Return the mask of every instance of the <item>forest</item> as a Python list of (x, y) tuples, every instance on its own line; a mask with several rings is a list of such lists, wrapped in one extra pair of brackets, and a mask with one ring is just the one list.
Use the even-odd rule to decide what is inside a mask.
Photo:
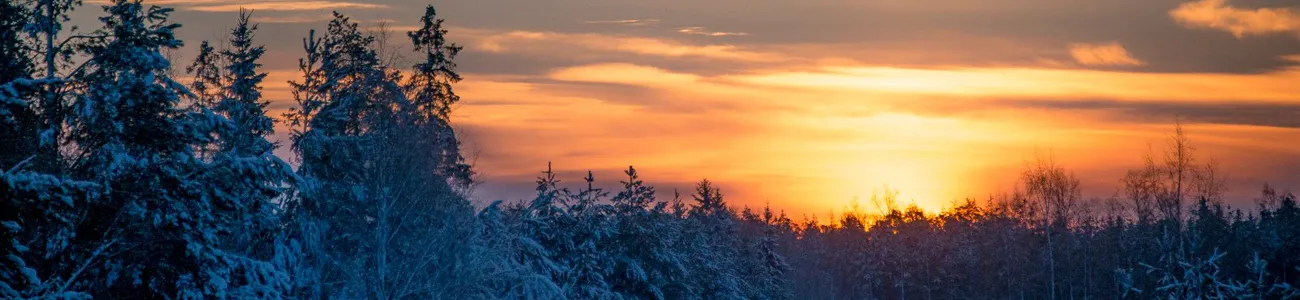
[[(402, 42), (419, 63), (400, 67), (385, 59), (380, 38), (337, 11), (322, 31), (305, 32), (298, 76), (290, 83), (296, 108), (281, 116), (270, 115), (261, 91), (267, 74), (260, 69), (263, 52), (248, 10), (239, 14), (222, 41), (203, 41), (191, 63), (170, 62), (166, 53), (182, 46), (170, 9), (127, 0), (85, 6), (78, 0), (11, 0), (0, 2), (0, 254), (0, 299), (962, 299), (1295, 299), (1300, 291), (1300, 209), (1294, 194), (1264, 185), (1258, 197), (1232, 203), (1255, 203), (1255, 207), (1226, 207), (1221, 174), (1211, 158), (1197, 157), (1191, 140), (1178, 125), (1146, 159), (1146, 165), (1117, 180), (1121, 192), (1108, 199), (1083, 199), (1078, 180), (1067, 167), (1047, 157), (1026, 164), (1015, 191), (966, 201), (937, 214), (899, 205), (896, 193), (886, 192), (870, 200), (876, 214), (857, 207), (829, 220), (795, 219), (771, 208), (734, 207), (712, 181), (702, 180), (686, 194), (655, 190), (630, 166), (616, 189), (597, 189), (594, 176), (563, 181), (548, 167), (538, 175), (534, 199), (475, 206), (468, 200), (477, 176), (463, 154), (450, 114), (460, 99), (452, 87), (461, 79), (454, 60), (461, 51), (431, 5)], [(67, 26), (72, 11), (102, 8), (99, 28), (82, 32)], [(278, 121), (291, 128), (286, 146), (270, 141)], [(288, 146), (295, 157), (282, 159), (272, 152)]]

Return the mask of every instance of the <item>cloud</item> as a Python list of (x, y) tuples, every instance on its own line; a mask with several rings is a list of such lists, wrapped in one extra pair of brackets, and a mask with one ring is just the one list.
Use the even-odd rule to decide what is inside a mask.
[[(227, 0), (152, 0), (144, 2), (145, 5), (186, 5), (201, 4), (224, 3), (232, 2)], [(108, 0), (91, 0), (89, 1), (85, 1), (85, 3), (96, 5), (106, 5), (112, 2)]]
[(1183, 3), (1169, 13), (1172, 18), (1183, 26), (1191, 28), (1204, 28), (1221, 30), (1229, 32), (1239, 38), (1249, 35), (1262, 35), (1291, 32), (1300, 34), (1300, 12), (1295, 8), (1268, 8), (1246, 9), (1229, 6), (1226, 0), (1201, 0)]
[[(1267, 72), (1298, 64), (1276, 59), (1280, 55), (1300, 53), (1300, 40), (1285, 36), (1240, 41), (1221, 30), (1189, 30), (1171, 20), (1170, 11), (1191, 0), (1083, 0), (1054, 1), (1030, 0), (942, 0), (914, 2), (891, 0), (824, 0), (812, 5), (797, 0), (732, 0), (655, 2), (651, 11), (643, 1), (603, 1), (595, 0), (549, 1), (480, 0), (439, 2), (438, 9), (453, 12), (449, 24), (466, 27), (572, 33), (589, 32), (635, 35), (663, 39), (698, 39), (707, 37), (676, 32), (684, 26), (704, 26), (703, 31), (742, 32), (751, 34), (743, 38), (726, 38), (728, 44), (768, 52), (775, 47), (817, 47), (835, 52), (797, 52), (799, 57), (813, 59), (833, 55), (864, 62), (895, 64), (875, 54), (883, 49), (897, 50), (889, 56), (913, 56), (919, 64), (947, 58), (931, 65), (983, 66), (1032, 63), (1036, 58), (1045, 57), (1076, 65), (1065, 47), (1068, 43), (1116, 41), (1147, 64), (1130, 69), (1154, 72), (1203, 72), (1252, 73)], [(1226, 2), (1241, 8), (1296, 6), (1296, 0), (1241, 0)], [(657, 27), (584, 24), (586, 20), (611, 21), (652, 18), (662, 20)], [(993, 42), (1009, 45), (1015, 52), (983, 47)], [(398, 6), (402, 2), (377, 2)]]
[(727, 76), (722, 80), (757, 85), (814, 88), (827, 90), (862, 91), (900, 95), (962, 96), (967, 97), (1081, 98), (1097, 98), (1127, 100), (1166, 99), (1170, 101), (1210, 101), (1243, 100), (1296, 103), (1300, 101), (1300, 70), (1296, 68), (1264, 74), (1168, 73), (1145, 73), (1110, 71), (1033, 68), (904, 68), (873, 66), (831, 67), (816, 71), (789, 71)]
[(1122, 101), (1091, 99), (1077, 100), (1030, 101), (1024, 100), (1002, 101), (997, 104), (1021, 107), (1040, 108), (1058, 110), (1080, 110), (1107, 111), (1115, 113), (1115, 117), (1132, 121), (1160, 123), (1179, 118), (1195, 123), (1206, 123), (1291, 128), (1300, 128), (1300, 103), (1274, 103), (1243, 101), (1223, 102), (1184, 103), (1152, 101)]
[(1079, 43), (1071, 44), (1069, 46), (1070, 53), (1076, 62), (1085, 65), (1120, 66), (1138, 66), (1145, 65), (1145, 62), (1135, 58), (1119, 43), (1112, 41), (1112, 42), (1096, 44)]
[(387, 5), (366, 3), (350, 2), (324, 1), (279, 1), (275, 2), (255, 2), (232, 4), (191, 6), (184, 9), (188, 10), (206, 12), (234, 12), (243, 9), (248, 9), (258, 11), (296, 11), (319, 10), (344, 9), (376, 9), (387, 8)]
[(545, 46), (553, 46), (569, 54), (577, 52), (573, 47), (596, 51), (630, 53), (641, 55), (680, 58), (698, 58), (743, 61), (769, 61), (776, 58), (771, 54), (751, 51), (732, 45), (719, 44), (703, 45), (688, 44), (668, 39), (620, 36), (597, 34), (545, 32), (531, 31), (512, 31), (481, 34), (471, 38), (476, 40), (475, 49), (496, 53), (537, 51)]
[(750, 34), (743, 32), (726, 32), (706, 31), (704, 27), (686, 27), (678, 29), (678, 32), (684, 34), (693, 35), (712, 36), (716, 37), (729, 36), (746, 36)]
[(296, 15), (292, 16), (253, 16), (250, 21), (253, 23), (288, 24), (293, 23), (313, 23), (331, 20), (334, 17), (330, 15)]
[(581, 82), (626, 84), (639, 85), (676, 85), (693, 83), (699, 81), (699, 75), (676, 73), (658, 68), (620, 63), (611, 63), (564, 68), (551, 73), (549, 77), (556, 80)]
[(607, 20), (587, 21), (583, 23), (590, 24), (609, 24), (616, 25), (639, 26), (645, 26), (656, 25), (661, 21), (657, 19), (629, 19), (625, 20)]

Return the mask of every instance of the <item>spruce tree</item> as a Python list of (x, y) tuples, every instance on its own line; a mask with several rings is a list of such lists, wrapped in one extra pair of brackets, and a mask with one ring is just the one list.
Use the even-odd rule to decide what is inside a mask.
[(244, 282), (230, 280), (231, 273), (239, 269), (237, 257), (221, 246), (219, 237), (224, 219), (216, 212), (223, 204), (211, 197), (210, 182), (204, 175), (209, 167), (196, 157), (198, 146), (207, 139), (204, 130), (209, 120), (178, 107), (182, 95), (189, 94), (186, 89), (167, 75), (170, 65), (161, 51), (182, 46), (173, 33), (181, 25), (168, 22), (171, 9), (143, 5), (138, 1), (117, 0), (104, 7), (103, 28), (96, 33), (106, 37), (83, 47), (87, 60), (85, 73), (70, 112), (70, 141), (78, 148), (72, 171), (75, 178), (96, 183), (106, 188), (105, 195), (88, 206), (72, 243), (76, 254), (59, 263), (71, 265), (80, 262), (94, 262), (84, 269), (68, 275), (73, 287), (104, 297), (161, 297), (178, 298), (227, 297)]
[(481, 225), (481, 233), (475, 236), (476, 250), (471, 264), (483, 267), (478, 273), (466, 274), (480, 280), (475, 285), (486, 293), (481, 298), (512, 299), (533, 299), (538, 300), (563, 298), (564, 294), (561, 288), (555, 284), (549, 271), (539, 273), (539, 270), (554, 267), (554, 263), (549, 259), (549, 251), (535, 240), (521, 234), (516, 213), (520, 211), (516, 208), (509, 212), (503, 211), (501, 201), (496, 201), (486, 207), (478, 213), (478, 219)]
[[(345, 282), (322, 290), (325, 297), (403, 298), (436, 295), (468, 296), (472, 283), (458, 275), (473, 267), (462, 263), (470, 258), (470, 245), (463, 242), (477, 233), (472, 208), (453, 186), (468, 179), (468, 167), (460, 163), (458, 149), (450, 159), (446, 151), (458, 148), (449, 124), (431, 107), (418, 105), (406, 97), (420, 94), (418, 85), (401, 85), (401, 73), (382, 64), (375, 50), (375, 38), (360, 31), (357, 23), (338, 13), (321, 38), (309, 37), (304, 45), (309, 55), (301, 61), (305, 79), (293, 83), (299, 107), (288, 116), (291, 125), (297, 127), (293, 133), (294, 148), (303, 162), (298, 172), (305, 180), (292, 207), (298, 224), (316, 224), (298, 233), (303, 240), (317, 240), (319, 249), (306, 254), (324, 280)], [(436, 97), (455, 97), (447, 92)]]
[(221, 238), (218, 247), (227, 253), (235, 268), (226, 275), (232, 284), (231, 294), (237, 297), (281, 297), (289, 289), (288, 276), (283, 267), (268, 263), (276, 255), (279, 233), (279, 220), (277, 200), (285, 195), (284, 191), (295, 177), (289, 165), (271, 153), (277, 146), (266, 139), (273, 133), (273, 120), (266, 115), (265, 107), (269, 103), (261, 98), (261, 84), (266, 75), (258, 70), (261, 65), (258, 61), (264, 51), (262, 47), (254, 45), (255, 24), (249, 24), (250, 12), (242, 10), (236, 27), (231, 30), (229, 49), (216, 52), (204, 42), (200, 54), (190, 69), (196, 76), (193, 84), (196, 112), (214, 138), (201, 145), (207, 164), (202, 174), (207, 188), (204, 197), (214, 203), (214, 226)]
[(186, 67), (186, 72), (194, 78), (190, 85), (188, 86), (192, 94), (193, 103), (196, 108), (205, 109), (212, 109), (222, 96), (222, 66), (220, 65), (223, 61), (219, 52), (206, 41), (202, 41), (199, 46), (199, 52), (194, 61), (190, 66)]
[(754, 298), (777, 299), (792, 299), (794, 295), (790, 293), (788, 278), (790, 267), (785, 258), (778, 250), (778, 225), (770, 207), (764, 207), (761, 223), (762, 233), (753, 246), (755, 250), (754, 264), (756, 266), (750, 280), (755, 293)]
[(453, 91), (453, 84), (463, 79), (457, 72), (454, 60), (463, 48), (446, 40), (447, 30), (443, 28), (444, 19), (439, 19), (434, 8), (431, 4), (420, 19), (421, 28), (407, 33), (411, 40), (413, 49), (423, 56), (424, 60), (413, 66), (410, 77), (405, 86), (406, 93), (409, 100), (408, 108), (412, 117), (412, 133), (421, 135), (418, 139), (426, 141), (430, 144), (420, 146), (430, 150), (429, 155), (439, 158), (439, 174), (455, 181), (454, 183), (463, 186), (471, 185), (472, 172), (460, 153), (460, 144), (452, 127), (450, 116), (454, 105), (460, 101), (460, 97)]
[[(37, 31), (48, 33), (57, 31), (64, 19), (61, 14), (71, 9), (69, 2), (48, 0), (37, 2), (0, 2), (0, 253), (5, 253), (0, 259), (0, 298), (85, 298), (86, 290), (73, 287), (72, 282), (85, 279), (72, 276), (77, 268), (89, 266), (91, 262), (76, 262), (68, 257), (78, 256), (70, 252), (81, 251), (72, 245), (81, 212), (100, 195), (103, 187), (89, 182), (72, 180), (61, 173), (62, 162), (57, 151), (57, 136), (47, 129), (49, 125), (63, 123), (61, 116), (44, 101), (42, 89), (53, 87), (52, 83), (64, 80), (34, 74), (38, 69), (34, 57), (40, 48), (34, 43)], [(50, 52), (52, 59), (60, 53)]]
[(613, 206), (612, 217), (615, 230), (614, 236), (610, 238), (609, 250), (614, 258), (614, 269), (610, 278), (611, 288), (616, 292), (626, 297), (656, 299), (667, 299), (670, 285), (684, 278), (685, 262), (681, 254), (676, 252), (672, 248), (675, 218), (664, 212), (666, 201), (653, 206), (655, 199), (655, 189), (642, 181), (636, 169), (630, 166), (624, 173), (628, 178), (621, 182), (624, 188), (611, 199)]
[[(87, 249), (80, 249), (73, 243), (77, 237), (74, 229), (85, 207), (99, 197), (103, 190), (101, 186), (88, 182), (71, 180), (54, 175), (22, 170), (17, 167), (0, 172), (0, 253), (7, 254), (0, 259), (0, 298), (11, 299), (36, 298), (86, 298), (90, 290), (75, 284), (88, 280), (85, 276), (78, 276), (77, 269), (96, 265), (99, 261), (78, 261)], [(91, 252), (103, 251), (108, 244)]]
[(67, 160), (60, 151), (67, 144), (67, 125), (71, 99), (70, 91), (74, 91), (84, 73), (67, 70), (80, 70), (83, 65), (75, 65), (73, 58), (75, 54), (84, 54), (84, 47), (105, 37), (101, 34), (77, 35), (61, 35), (65, 32), (77, 32), (77, 26), (65, 27), (71, 13), (82, 4), (82, 0), (32, 0), (23, 2), (30, 6), (30, 20), (25, 26), (26, 33), (31, 43), (26, 46), (33, 50), (33, 78), (38, 80), (30, 86), (39, 89), (37, 99), (29, 102), (29, 106), (40, 114), (36, 156), (32, 162), (34, 168), (62, 176), (67, 175)]
[(374, 275), (370, 259), (373, 224), (368, 224), (377, 217), (367, 203), (369, 199), (363, 184), (367, 176), (367, 160), (363, 142), (371, 128), (361, 120), (368, 111), (377, 72), (378, 59), (368, 48), (373, 39), (362, 34), (355, 23), (337, 12), (324, 37), (318, 39), (312, 33), (304, 44), (308, 53), (303, 65), (304, 81), (294, 83), (299, 106), (288, 118), (301, 128), (293, 133), (294, 148), (301, 162), (299, 173), (307, 182), (301, 187), (295, 208), (299, 226), (315, 228), (316, 232), (304, 230), (298, 238), (304, 241), (315, 241), (306, 255), (313, 269), (319, 272), (320, 280), (339, 284), (316, 287), (322, 290), (309, 297), (366, 297), (370, 293), (367, 281)]
[(38, 115), (31, 105), (35, 95), (35, 86), (31, 85), (32, 73), (34, 66), (29, 55), (32, 49), (24, 38), (24, 27), (31, 19), (29, 8), (12, 1), (0, 2), (0, 84), (4, 84), (0, 91), (0, 168), (11, 168), (36, 153), (40, 129)]
[(688, 249), (681, 249), (690, 252), (693, 282), (698, 285), (695, 289), (700, 297), (714, 299), (743, 299), (745, 284), (739, 274), (740, 270), (737, 261), (739, 256), (733, 212), (727, 205), (720, 190), (711, 181), (704, 179), (697, 183), (693, 197), (697, 204), (691, 208), (684, 234), (688, 242)]

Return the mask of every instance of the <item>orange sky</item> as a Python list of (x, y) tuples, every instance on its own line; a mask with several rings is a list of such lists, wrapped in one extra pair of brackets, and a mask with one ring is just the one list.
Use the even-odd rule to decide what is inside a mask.
[[(459, 62), (465, 80), (456, 87), (464, 100), (454, 117), (485, 180), (475, 200), (530, 198), (532, 178), (551, 161), (569, 183), (576, 183), (588, 168), (611, 188), (617, 184), (618, 170), (634, 164), (665, 198), (705, 176), (721, 185), (733, 205), (771, 205), (798, 215), (824, 216), (889, 185), (906, 200), (934, 212), (959, 199), (1009, 190), (1022, 163), (1038, 154), (1049, 153), (1082, 177), (1086, 196), (1111, 196), (1124, 171), (1137, 165), (1150, 146), (1159, 147), (1179, 116), (1203, 155), (1215, 157), (1229, 174), (1230, 192), (1243, 206), (1264, 182), (1300, 188), (1300, 7), (1287, 1), (1167, 0), (1138, 1), (940, 0), (924, 2), (888, 0), (546, 1), (434, 1), (451, 28), (451, 39), (467, 47)], [(256, 8), (262, 42), (267, 44), (268, 96), (279, 110), (292, 104), (284, 81), (294, 78), (301, 38), (309, 28), (323, 28), (329, 9), (341, 10), (370, 25), (388, 20), (400, 31), (414, 25), (425, 2), (408, 0), (302, 1), (158, 0), (179, 7), (177, 17), (190, 50), (202, 39), (219, 39), (240, 5)]]

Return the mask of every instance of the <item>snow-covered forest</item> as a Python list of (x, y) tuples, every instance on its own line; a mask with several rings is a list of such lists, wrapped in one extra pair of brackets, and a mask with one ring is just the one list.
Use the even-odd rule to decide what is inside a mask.
[[(937, 215), (898, 205), (892, 192), (872, 198), (875, 214), (857, 208), (830, 220), (796, 220), (770, 208), (731, 207), (722, 191), (705, 179), (687, 194), (654, 190), (629, 166), (617, 189), (596, 189), (594, 177), (560, 180), (548, 168), (538, 178), (535, 199), (475, 207), (467, 200), (476, 176), (463, 157), (450, 115), (455, 103), (457, 46), (431, 6), (406, 37), (418, 63), (400, 67), (385, 60), (376, 37), (339, 12), (322, 30), (304, 33), (299, 79), (291, 82), (296, 108), (281, 116), (269, 115), (262, 94), (261, 48), (248, 11), (231, 17), (239, 20), (222, 41), (200, 42), (201, 52), (190, 62), (170, 62), (164, 52), (181, 47), (169, 9), (130, 0), (113, 0), (103, 5), (99, 28), (75, 31), (67, 25), (71, 11), (102, 8), (75, 0), (5, 0), (0, 7), (0, 195), (0, 299), (282, 299), (1286, 299), (1300, 296), (1300, 211), (1294, 195), (1265, 186), (1254, 207), (1227, 208), (1214, 160), (1196, 157), (1185, 134), (1177, 128), (1143, 168), (1129, 172), (1115, 198), (1082, 200), (1078, 179), (1062, 165), (1045, 158), (1025, 167), (1016, 191), (964, 203)], [(285, 145), (269, 141), (278, 121), (292, 129)], [(295, 155), (292, 164), (271, 152), (288, 146)]]

